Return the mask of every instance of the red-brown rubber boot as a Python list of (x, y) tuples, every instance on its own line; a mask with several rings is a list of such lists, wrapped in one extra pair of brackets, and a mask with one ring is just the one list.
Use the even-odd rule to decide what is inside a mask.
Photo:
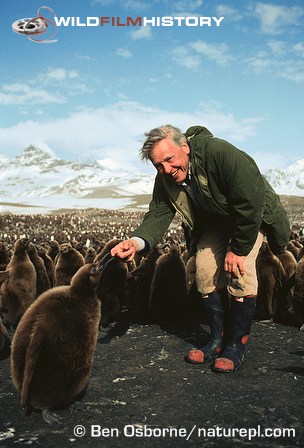
[(207, 298), (203, 298), (204, 302), (204, 306), (209, 316), (209, 321), (211, 337), (209, 342), (205, 346), (200, 349), (191, 349), (184, 359), (189, 362), (195, 364), (201, 364), (207, 361), (210, 361), (216, 358), (219, 354), (221, 350), (223, 337), (224, 325), (224, 309), (225, 305), (222, 301), (226, 301), (228, 305), (228, 299), (226, 291), (222, 292), (214, 290)]
[(256, 305), (256, 296), (252, 296), (248, 297), (244, 297), (242, 302), (233, 298), (231, 305), (231, 313), (230, 330), (228, 336), (228, 341), (226, 347), (220, 355), (215, 361), (212, 369), (217, 372), (229, 373), (238, 369), (244, 361), (246, 357), (247, 347), (251, 325)]

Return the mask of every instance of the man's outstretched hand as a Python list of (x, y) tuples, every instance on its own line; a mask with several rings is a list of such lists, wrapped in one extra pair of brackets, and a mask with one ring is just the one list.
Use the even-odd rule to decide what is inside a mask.
[(127, 262), (131, 262), (133, 260), (136, 253), (139, 249), (139, 247), (136, 241), (132, 239), (128, 239), (123, 241), (119, 243), (111, 249), (111, 255), (119, 257), (123, 261)]

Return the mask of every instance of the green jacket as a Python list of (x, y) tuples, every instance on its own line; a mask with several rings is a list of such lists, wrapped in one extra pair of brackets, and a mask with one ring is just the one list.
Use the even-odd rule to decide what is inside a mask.
[[(191, 150), (190, 154), (192, 175), (197, 179), (200, 191), (209, 207), (219, 215), (229, 219), (231, 224), (231, 250), (237, 255), (248, 255), (254, 245), (259, 229), (262, 227), (266, 233), (268, 241), (274, 253), (282, 252), (289, 239), (290, 227), (287, 216), (278, 196), (263, 176), (252, 158), (226, 141), (215, 137), (205, 127), (193, 126), (188, 129), (185, 135)], [(198, 219), (194, 212), (192, 201), (183, 188), (172, 179), (157, 173), (155, 180), (153, 195), (149, 206), (149, 210), (145, 215), (143, 221), (133, 234), (146, 240), (151, 248), (158, 243), (169, 226), (176, 212), (180, 214), (184, 225), (190, 232), (193, 238), (198, 238), (203, 232), (203, 220), (213, 219), (208, 214), (202, 215)]]

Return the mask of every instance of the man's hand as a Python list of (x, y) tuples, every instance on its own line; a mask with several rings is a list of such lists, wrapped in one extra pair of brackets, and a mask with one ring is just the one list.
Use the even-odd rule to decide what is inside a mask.
[(234, 253), (230, 251), (226, 253), (226, 255), (224, 263), (224, 270), (230, 273), (235, 277), (236, 277), (240, 274), (242, 276), (244, 275), (245, 271), (244, 266), (244, 262), (245, 256), (239, 256), (234, 254)]
[(133, 260), (136, 253), (139, 249), (139, 247), (136, 241), (132, 239), (128, 239), (121, 242), (115, 246), (111, 249), (111, 254), (112, 256), (116, 256), (120, 258), (124, 261), (126, 262), (130, 262)]

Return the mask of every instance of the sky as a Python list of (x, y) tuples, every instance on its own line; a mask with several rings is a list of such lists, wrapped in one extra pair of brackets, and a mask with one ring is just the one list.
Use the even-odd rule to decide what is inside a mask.
[[(146, 132), (157, 126), (169, 123), (180, 128), (184, 132), (191, 125), (204, 125), (215, 135), (226, 140), (253, 156), (262, 171), (272, 168), (284, 168), (304, 157), (303, 129), (304, 77), (304, 0), (270, 0), (264, 1), (242, 0), (76, 0), (70, 1), (2, 0), (0, 27), (1, 42), (0, 47), (0, 153), (13, 158), (31, 144), (38, 146), (61, 158), (78, 161), (96, 159), (141, 172), (153, 172), (153, 167), (141, 161), (138, 154)], [(93, 23), (105, 16), (103, 26), (58, 26), (56, 36), (53, 15), (45, 8), (40, 10), (41, 15), (49, 20), (47, 30), (36, 38), (57, 40), (52, 43), (34, 43), (24, 35), (13, 32), (12, 26), (18, 19), (38, 17), (38, 8), (46, 5), (53, 10), (57, 18), (79, 17), (79, 24)], [(172, 26), (151, 26), (151, 21), (171, 17)], [(126, 22), (128, 17), (134, 21), (139, 17), (150, 21), (146, 26)]]

